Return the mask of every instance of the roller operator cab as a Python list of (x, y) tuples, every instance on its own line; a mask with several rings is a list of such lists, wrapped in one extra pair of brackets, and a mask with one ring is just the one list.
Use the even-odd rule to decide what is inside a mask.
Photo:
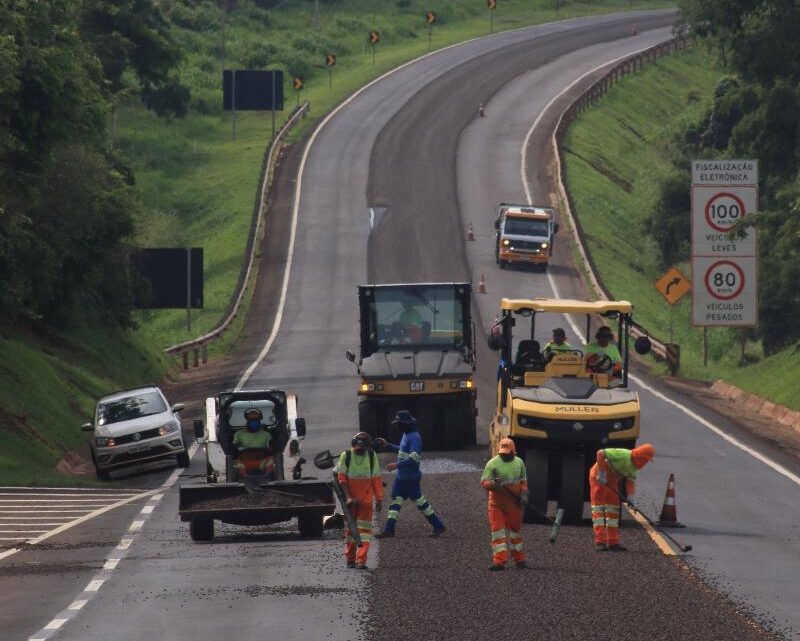
[(532, 265), (544, 271), (552, 254), (554, 237), (560, 227), (554, 221), (554, 211), (551, 207), (502, 203), (499, 207), (495, 221), (496, 237), (495, 256), (497, 264), (502, 268), (512, 264)]
[[(565, 521), (578, 522), (582, 517), (584, 500), (588, 500), (588, 471), (595, 459), (597, 450), (609, 447), (634, 448), (640, 429), (640, 401), (637, 393), (628, 388), (629, 336), (633, 325), (631, 304), (627, 302), (592, 302), (546, 299), (522, 300), (502, 299), (499, 316), (489, 336), (489, 347), (501, 353), (498, 377), (496, 408), (490, 427), (491, 454), (496, 454), (500, 438), (513, 437), (520, 457), (526, 462), (531, 506), (546, 513), (549, 499), (565, 510)], [(616, 335), (616, 346), (621, 360), (614, 369), (609, 360), (591, 355), (583, 344), (571, 344), (571, 349), (544, 355), (537, 339), (537, 317), (547, 314), (585, 314), (587, 336), (591, 337), (592, 316), (599, 317)], [(650, 341), (643, 336), (636, 340), (635, 351), (644, 355), (650, 351)], [(525, 520), (531, 523), (539, 518), (534, 509), (526, 509)], [(538, 329), (542, 339), (549, 338), (550, 330), (541, 323)]]
[(476, 394), (474, 383), (475, 360), (474, 335), (471, 319), (471, 287), (469, 283), (409, 284), (373, 285), (359, 287), (360, 329), (360, 356), (348, 352), (346, 357), (357, 365), (360, 381), (358, 393), (360, 429), (374, 436), (383, 436), (397, 443), (401, 432), (390, 422), (398, 410), (407, 409), (417, 417), (426, 449), (456, 449), (475, 444)]

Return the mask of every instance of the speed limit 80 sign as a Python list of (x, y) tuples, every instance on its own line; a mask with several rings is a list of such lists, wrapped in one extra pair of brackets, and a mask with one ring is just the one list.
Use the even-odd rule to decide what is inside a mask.
[(698, 255), (739, 256), (756, 254), (755, 235), (751, 229), (744, 230), (744, 237), (730, 238), (729, 234), (737, 224), (745, 220), (747, 216), (755, 214), (757, 206), (757, 190), (754, 186), (718, 187), (694, 186), (692, 190), (692, 254)]
[(757, 270), (756, 257), (741, 257), (734, 259), (720, 259), (712, 257), (694, 257), (692, 262), (694, 283), (693, 312), (693, 321), (695, 325), (713, 326), (754, 326), (757, 321), (757, 306), (755, 293), (757, 286)]

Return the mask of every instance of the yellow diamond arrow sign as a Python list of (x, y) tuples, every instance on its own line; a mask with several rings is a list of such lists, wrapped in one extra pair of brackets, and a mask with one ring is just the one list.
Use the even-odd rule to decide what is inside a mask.
[(691, 281), (676, 267), (671, 267), (665, 274), (654, 283), (655, 288), (659, 291), (668, 303), (672, 305), (676, 303), (691, 290)]

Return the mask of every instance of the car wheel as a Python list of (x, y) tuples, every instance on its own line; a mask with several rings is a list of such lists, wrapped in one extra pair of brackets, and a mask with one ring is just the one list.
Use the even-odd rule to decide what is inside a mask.
[(96, 478), (102, 481), (106, 481), (110, 480), (110, 472), (107, 470), (99, 467), (95, 463)]
[(184, 450), (184, 451), (180, 453), (176, 456), (177, 462), (178, 467), (184, 468), (188, 468), (190, 464), (190, 458), (188, 452)]

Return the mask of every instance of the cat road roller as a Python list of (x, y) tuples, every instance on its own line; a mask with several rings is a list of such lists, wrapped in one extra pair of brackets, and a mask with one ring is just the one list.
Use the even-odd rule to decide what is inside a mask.
[(474, 333), (471, 318), (471, 287), (469, 283), (427, 283), (423, 284), (384, 284), (358, 287), (360, 318), (360, 355), (347, 352), (347, 359), (356, 364), (360, 380), (358, 392), (360, 429), (375, 437), (380, 436), (396, 443), (402, 434), (390, 422), (398, 410), (407, 409), (417, 418), (426, 449), (458, 449), (476, 443), (476, 391), (474, 383), (475, 360)]
[[(633, 448), (640, 433), (640, 401), (637, 393), (628, 388), (629, 362), (629, 334), (633, 325), (631, 304), (624, 301), (587, 302), (575, 300), (546, 299), (518, 300), (503, 298), (500, 304), (500, 314), (489, 336), (489, 347), (501, 353), (495, 411), (490, 426), (490, 443), (493, 456), (502, 437), (511, 437), (526, 465), (532, 507), (525, 510), (525, 522), (534, 522), (542, 518), (535, 510), (547, 513), (549, 499), (565, 510), (564, 522), (578, 523), (582, 520), (584, 501), (588, 500), (588, 471), (594, 462), (597, 450), (608, 447)], [(565, 325), (564, 314), (585, 314), (587, 336), (591, 337), (591, 318), (600, 317), (606, 332), (617, 333), (607, 349), (619, 358), (597, 355), (597, 342), (587, 347), (573, 337), (567, 349), (543, 354), (537, 336), (547, 339), (556, 325)], [(650, 351), (650, 341), (643, 336), (636, 340), (636, 351), (644, 355)]]

